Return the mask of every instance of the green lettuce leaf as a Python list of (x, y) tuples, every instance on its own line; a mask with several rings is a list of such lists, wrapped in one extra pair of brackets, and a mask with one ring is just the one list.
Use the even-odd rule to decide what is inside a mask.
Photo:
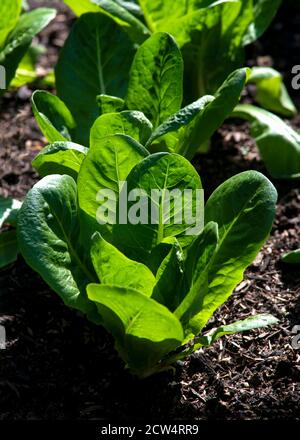
[(101, 115), (108, 113), (112, 113), (119, 112), (123, 111), (125, 108), (125, 101), (121, 98), (103, 94), (101, 94), (97, 96), (97, 102), (100, 114)]
[(90, 144), (94, 144), (103, 138), (112, 135), (119, 134), (126, 135), (131, 137), (143, 145), (146, 143), (150, 136), (152, 131), (152, 124), (144, 115), (144, 114), (138, 111), (124, 111), (117, 113), (106, 113), (97, 118), (91, 129), (90, 138)]
[(70, 111), (63, 102), (56, 96), (48, 92), (40, 90), (36, 90), (33, 94), (31, 99), (33, 112), (37, 122), (42, 132), (49, 142), (64, 141), (70, 141), (75, 133), (76, 125), (72, 115)]
[[(86, 158), (82, 165), (78, 178), (78, 194), (81, 213), (89, 227), (87, 228), (90, 236), (96, 231), (100, 231), (107, 239), (113, 223), (116, 219), (116, 202), (123, 183), (134, 166), (150, 153), (133, 139), (127, 136), (121, 135), (115, 135), (103, 138), (92, 143)], [(108, 210), (107, 219), (103, 217), (105, 210), (100, 212), (102, 205), (106, 206), (109, 205)], [(98, 193), (102, 190), (106, 191), (107, 197), (99, 198)], [(107, 190), (113, 191), (113, 193), (107, 192)]]
[(17, 256), (19, 252), (19, 251), (16, 232), (15, 230), (10, 230), (8, 231), (0, 232), (0, 269), (1, 269), (14, 262), (17, 260)]
[(102, 12), (106, 14), (115, 21), (118, 25), (122, 27), (124, 31), (128, 33), (133, 42), (139, 44), (143, 43), (150, 35), (150, 32), (145, 25), (130, 12), (126, 7), (126, 5), (113, 0), (92, 0), (92, 3), (96, 4)]
[(99, 233), (95, 233), (93, 237), (93, 243), (91, 249), (91, 256), (95, 270), (102, 284), (118, 286), (137, 290), (150, 297), (152, 293), (155, 282), (155, 277), (147, 266), (129, 259), (116, 248), (105, 240)]
[(279, 320), (274, 317), (275, 316), (262, 314), (263, 315), (258, 315), (252, 316), (243, 320), (238, 321), (231, 324), (222, 326), (216, 329), (213, 329), (208, 335), (199, 337), (198, 336), (197, 341), (203, 346), (207, 346), (211, 345), (220, 338), (225, 335), (230, 335), (247, 331), (262, 328), (271, 325), (277, 324)]
[(5, 198), (0, 196), (0, 227), (1, 229), (4, 224), (9, 224), (13, 226), (15, 226), (16, 225), (17, 217), (18, 212), (22, 204), (20, 201), (12, 198)]
[(33, 268), (62, 299), (66, 305), (86, 313), (91, 320), (100, 322), (94, 304), (86, 297), (86, 285), (97, 280), (97, 278), (91, 265), (87, 248), (80, 242), (80, 225), (78, 216), (77, 191), (75, 181), (69, 176), (52, 175), (44, 178), (31, 189), (27, 195), (19, 213), (18, 222), (18, 241), (22, 254), (29, 266)]
[(285, 263), (292, 264), (300, 264), (300, 249), (297, 250), (293, 251), (292, 251), (286, 254), (282, 257), (282, 261)]
[[(201, 217), (201, 204), (197, 198), (197, 191), (202, 188), (199, 176), (192, 165), (185, 159), (177, 154), (163, 153), (157, 153), (147, 157), (134, 167), (127, 178), (127, 186), (126, 190), (128, 194), (132, 192), (132, 199), (127, 202), (127, 213), (130, 221), (114, 225), (113, 231), (114, 241), (126, 255), (135, 260), (145, 262), (149, 259), (153, 249), (168, 237), (176, 237), (183, 247), (187, 246), (193, 239), (193, 235), (197, 235), (202, 226)], [(185, 190), (190, 190), (192, 197), (182, 197)], [(118, 208), (122, 216), (125, 211), (121, 203)], [(190, 214), (191, 220), (188, 225), (185, 215)], [(120, 200), (125, 192), (124, 187), (120, 194)], [(133, 223), (140, 217), (138, 225)], [(152, 193), (153, 189), (158, 190), (157, 194)], [(141, 194), (136, 193), (137, 188)], [(171, 193), (174, 188), (175, 192)]]
[(183, 324), (185, 326), (193, 317), (199, 313), (203, 305), (203, 301), (208, 288), (208, 283), (209, 265), (216, 249), (218, 242), (218, 225), (213, 222), (209, 222), (188, 248), (186, 253), (186, 257), (184, 265), (184, 284), (182, 284), (182, 290), (181, 301), (174, 313)]
[(280, 179), (298, 179), (300, 176), (300, 135), (282, 120), (273, 114), (257, 107), (250, 105), (244, 104), (236, 107), (232, 115), (246, 120), (251, 123), (251, 134), (254, 138), (256, 142), (265, 165), (272, 177)]
[(37, 170), (40, 176), (46, 176), (52, 174), (66, 174), (72, 177), (76, 180), (82, 163), (87, 154), (88, 149), (80, 145), (70, 142), (55, 142), (42, 149), (32, 162), (33, 167)]
[(274, 69), (269, 67), (254, 67), (251, 71), (251, 75), (248, 82), (256, 84), (257, 88), (256, 97), (256, 101), (265, 109), (282, 115), (288, 117), (294, 116), (297, 112), (297, 110), (292, 101), (284, 84), (282, 75)]
[(131, 68), (126, 103), (129, 109), (142, 111), (148, 119), (152, 122), (155, 129), (170, 116), (180, 110), (182, 99), (182, 90), (183, 60), (179, 49), (174, 39), (171, 35), (164, 33), (158, 33), (153, 35), (141, 45), (136, 54)]
[(180, 345), (183, 338), (183, 331), (180, 323), (177, 319), (167, 308), (136, 290), (104, 285), (90, 284), (87, 288), (87, 292), (89, 299), (95, 302), (101, 315), (105, 326), (112, 334), (116, 341), (116, 348), (123, 359), (128, 365), (131, 370), (143, 377), (149, 375), (151, 371), (162, 358)]
[(15, 73), (20, 62), (30, 47), (33, 37), (41, 31), (56, 15), (56, 10), (48, 8), (37, 8), (30, 12), (25, 13), (21, 16), (17, 24), (6, 39), (4, 47), (0, 51), (0, 64), (6, 69), (6, 85), (8, 86), (15, 75)]
[(14, 29), (17, 24), (21, 12), (22, 4), (22, 0), (1, 0), (0, 5), (0, 50), (2, 46), (3, 47), (9, 33)]
[(218, 223), (219, 233), (219, 238), (217, 247), (206, 269), (208, 271), (205, 291), (201, 294), (202, 298), (202, 304), (201, 311), (189, 321), (189, 326), (194, 335), (198, 334), (218, 307), (222, 305), (230, 295), (235, 287), (242, 281), (244, 270), (250, 265), (269, 236), (275, 215), (277, 198), (276, 190), (270, 181), (260, 173), (253, 171), (249, 171), (237, 175), (231, 178), (218, 187), (209, 199), (205, 208), (205, 220), (207, 224), (212, 221)]
[(107, 94), (122, 97), (126, 94), (129, 72), (134, 53), (134, 46), (126, 35), (110, 18), (100, 13), (89, 13), (81, 16), (75, 24), (62, 50), (55, 70), (57, 91), (58, 95), (71, 110), (77, 125), (74, 141), (88, 147), (89, 133), (90, 129), (95, 120), (100, 115), (97, 103), (97, 96), (101, 94)]
[(180, 245), (176, 239), (168, 255), (164, 259), (158, 269), (156, 276), (157, 281), (153, 291), (152, 298), (164, 305), (171, 311), (174, 311), (179, 303), (181, 298), (184, 293), (183, 285), (182, 285), (184, 273), (184, 259), (183, 252)]

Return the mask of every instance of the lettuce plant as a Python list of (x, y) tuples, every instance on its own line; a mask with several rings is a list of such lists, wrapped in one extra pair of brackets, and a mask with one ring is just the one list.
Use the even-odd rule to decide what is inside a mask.
[[(141, 45), (151, 34), (159, 32), (168, 32), (174, 36), (183, 54), (185, 67), (184, 76), (184, 104), (189, 103), (205, 94), (214, 94), (232, 71), (242, 66), (245, 60), (244, 47), (253, 42), (263, 34), (271, 22), (281, 4), (281, 0), (227, 0), (217, 1), (202, 0), (192, 1), (178, 0), (174, 11), (171, 3), (164, 0), (146, 0), (125, 2), (120, 0), (64, 0), (78, 16), (88, 12), (100, 12), (120, 27), (129, 37), (134, 44)], [(283, 82), (281, 74), (274, 69), (262, 67), (255, 67), (250, 80), (257, 88), (256, 100), (266, 109), (288, 116), (296, 115), (296, 109), (289, 96)], [(67, 84), (69, 78), (60, 77), (62, 70), (58, 70), (58, 79)], [(65, 52), (60, 59), (63, 65), (70, 57)], [(83, 75), (80, 83), (85, 87)], [(78, 29), (82, 26), (79, 18)], [(73, 38), (71, 34), (70, 43)]]
[[(56, 77), (58, 94), (71, 110), (77, 125), (77, 142), (87, 145), (89, 129), (99, 113), (96, 103), (96, 95), (115, 95), (122, 98), (127, 97), (131, 109), (142, 111), (146, 104), (141, 106), (144, 96), (139, 98), (137, 90), (130, 90), (126, 97), (127, 86), (133, 81), (128, 76), (127, 69), (137, 51), (140, 63), (143, 55), (149, 56), (155, 47), (153, 36), (160, 33), (169, 33), (173, 35), (182, 53), (184, 62), (184, 90), (178, 88), (172, 89), (174, 100), (171, 107), (175, 108), (182, 92), (184, 106), (203, 96), (215, 95), (230, 73), (244, 64), (244, 47), (253, 42), (263, 34), (270, 24), (281, 4), (281, 0), (203, 0), (189, 1), (177, 0), (175, 10), (170, 2), (159, 0), (122, 1), (118, 0), (65, 0), (79, 18), (67, 41), (65, 48), (62, 52), (56, 70)], [(299, 147), (296, 133), (270, 112), (263, 125), (264, 139), (262, 143), (253, 128), (254, 135), (264, 160), (268, 149), (266, 167), (272, 177), (283, 179), (299, 178)], [(297, 111), (289, 96), (281, 74), (272, 68), (255, 67), (247, 81), (256, 85), (256, 101), (267, 110), (289, 117), (294, 115)], [(117, 82), (110, 81), (105, 58), (108, 51), (113, 64), (117, 66), (119, 59), (112, 36), (118, 28), (122, 43), (117, 47), (126, 47), (127, 59), (119, 69), (119, 81), (122, 77), (124, 87), (117, 86)], [(144, 79), (147, 97), (155, 97), (157, 89), (157, 81), (150, 83), (149, 79), (153, 79), (145, 63), (140, 79)], [(240, 116), (252, 122), (254, 127), (260, 126), (260, 109), (255, 107), (249, 116), (247, 108), (239, 112)], [(75, 63), (74, 54), (90, 66), (88, 75), (80, 66), (70, 73), (68, 66)], [(285, 160), (282, 169), (278, 169), (282, 153), (277, 147), (278, 142), (283, 145)], [(275, 124), (276, 146), (268, 134), (272, 132)], [(193, 131), (199, 139), (205, 131), (201, 126), (199, 132)], [(200, 148), (208, 147), (210, 134)], [(190, 150), (193, 155), (200, 143)], [(191, 148), (187, 141), (184, 148)], [(186, 154), (190, 159), (189, 151), (181, 154)], [(90, 59), (96, 60), (92, 65)], [(189, 141), (195, 142), (195, 137)], [(217, 112), (215, 108), (214, 118)]]
[(158, 32), (167, 32), (173, 35), (179, 45), (184, 57), (185, 67), (185, 93), (188, 103), (205, 94), (214, 94), (230, 73), (243, 65), (245, 57), (244, 52), (244, 47), (257, 40), (267, 29), (281, 4), (281, 0), (223, 0), (219, 1), (211, 0), (177, 0), (175, 9), (171, 0), (144, 0), (124, 2), (117, 0), (64, 0), (74, 11), (79, 16), (87, 12), (95, 12), (99, 11), (111, 19), (128, 34), (133, 43), (140, 44), (152, 34)]
[[(270, 181), (260, 173), (249, 171), (232, 177), (215, 190), (200, 213), (197, 210), (197, 193), (202, 187), (201, 180), (192, 165), (184, 158), (176, 153), (160, 152), (151, 154), (136, 140), (126, 135), (110, 135), (92, 139), (89, 150), (68, 142), (58, 142), (49, 146), (38, 156), (44, 158), (59, 155), (59, 162), (44, 162), (43, 169), (44, 178), (33, 187), (26, 197), (18, 216), (18, 240), (21, 252), (28, 264), (37, 271), (66, 304), (83, 312), (95, 323), (103, 325), (114, 336), (116, 348), (130, 370), (141, 377), (161, 371), (201, 347), (212, 343), (221, 336), (275, 323), (276, 319), (269, 315), (262, 315), (217, 328), (204, 335), (203, 329), (217, 308), (223, 304), (243, 277), (243, 272), (253, 260), (268, 236), (274, 219), (277, 193)], [(134, 223), (122, 220), (124, 187), (128, 191), (142, 190), (147, 202), (153, 201), (152, 188), (161, 190), (155, 205), (158, 213), (158, 222), (152, 222), (152, 213), (148, 210), (142, 220)], [(164, 208), (167, 190), (190, 191), (190, 198), (179, 204), (177, 192), (170, 202), (170, 214), (166, 217)], [(187, 207), (193, 212), (192, 223), (186, 221), (186, 217), (179, 223), (174, 219)], [(142, 214), (145, 204), (136, 206), (137, 199), (129, 199), (127, 209)], [(192, 235), (185, 233), (203, 217), (204, 226)], [(107, 209), (107, 221), (103, 221), (103, 206)], [(108, 191), (105, 199), (98, 196), (100, 191)]]
[[(32, 100), (34, 114), (41, 129), (50, 142), (63, 141), (72, 141), (88, 146), (93, 135), (99, 137), (117, 133), (126, 134), (134, 137), (151, 151), (169, 151), (178, 153), (191, 159), (197, 151), (207, 143), (214, 132), (232, 112), (238, 103), (250, 70), (246, 69), (238, 69), (229, 76), (214, 95), (207, 95), (181, 109), (183, 94), (183, 58), (173, 37), (166, 33), (158, 33), (153, 35), (141, 45), (134, 58), (128, 77), (128, 81), (125, 90), (125, 99), (101, 93), (96, 96), (92, 108), (87, 100), (81, 101), (81, 91), (78, 84), (76, 95), (72, 92), (68, 95), (68, 89), (64, 87), (64, 100), (43, 91), (34, 92)], [(102, 14), (91, 14), (102, 19)]]
[(55, 17), (56, 13), (55, 9), (43, 8), (37, 8), (32, 11), (21, 14), (22, 0), (1, 0), (0, 5), (0, 64), (5, 69), (6, 83), (7, 88), (14, 77), (19, 64), (24, 58), (31, 44), (33, 37), (38, 33)]
[[(270, 69), (263, 71), (256, 69), (250, 75), (250, 69), (239, 69), (231, 73), (214, 95), (206, 95), (181, 109), (183, 93), (183, 59), (177, 44), (171, 35), (164, 33), (155, 33), (139, 47), (133, 60), (128, 78), (127, 91), (124, 99), (100, 93), (95, 100), (93, 107), (97, 107), (94, 116), (87, 109), (88, 102), (85, 107), (80, 99), (74, 99), (75, 111), (58, 98), (46, 92), (38, 91), (34, 93), (32, 100), (34, 113), (41, 129), (50, 142), (69, 140), (88, 146), (94, 136), (98, 139), (107, 135), (117, 133), (130, 135), (145, 146), (150, 152), (165, 151), (178, 153), (191, 160), (198, 151), (205, 151), (209, 145), (211, 136), (222, 124), (225, 119), (232, 116), (248, 120), (252, 127), (251, 133), (255, 139), (267, 169), (273, 177), (283, 179), (300, 178), (300, 160), (299, 135), (281, 119), (271, 113), (254, 106), (244, 105), (237, 105), (246, 81), (264, 81), (265, 76), (272, 74), (275, 80), (273, 89), (277, 97), (280, 87), (280, 81)], [(286, 95), (282, 95), (280, 102), (288, 107)]]

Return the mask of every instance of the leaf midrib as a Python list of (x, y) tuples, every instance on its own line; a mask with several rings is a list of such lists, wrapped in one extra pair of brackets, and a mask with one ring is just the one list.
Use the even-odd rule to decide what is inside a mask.
[(103, 69), (101, 55), (100, 36), (98, 26), (96, 29), (96, 42), (97, 46), (96, 48), (97, 52), (96, 57), (97, 55), (97, 65), (98, 75), (100, 90), (101, 94), (106, 94), (106, 89), (103, 74)]

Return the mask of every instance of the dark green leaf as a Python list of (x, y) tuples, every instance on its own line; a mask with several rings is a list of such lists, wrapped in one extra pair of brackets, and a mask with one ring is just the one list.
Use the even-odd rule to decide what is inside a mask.
[(242, 38), (252, 17), (242, 11), (240, 2), (223, 1), (219, 2), (207, 1), (199, 1), (187, 2), (183, 0), (179, 0), (174, 8), (170, 1), (156, 1), (152, 4), (149, 0), (142, 0), (141, 4), (145, 12), (144, 6), (145, 2), (151, 14), (144, 13), (149, 27), (147, 17), (154, 20), (151, 24), (152, 30), (169, 32), (173, 35), (182, 51), (185, 63), (185, 97), (189, 103), (206, 94), (213, 94), (231, 72), (242, 65), (243, 61)]
[(152, 32), (168, 32), (173, 35), (182, 51), (185, 63), (185, 96), (188, 102), (195, 100), (200, 96), (207, 94), (213, 94), (231, 72), (235, 69), (243, 65), (245, 56), (243, 46), (258, 39), (270, 24), (280, 4), (280, 0), (247, 0), (233, 1), (195, 0), (191, 1), (181, 0), (176, 0), (176, 8), (171, 0), (139, 0), (141, 5), (147, 25)]
[(92, 3), (96, 4), (102, 12), (107, 14), (111, 18), (128, 33), (133, 42), (140, 44), (144, 42), (150, 35), (150, 32), (145, 25), (130, 12), (128, 10), (125, 6), (113, 0), (92, 0)]
[(276, 14), (282, 2), (281, 0), (252, 0), (253, 6), (253, 15), (246, 34), (244, 37), (243, 42), (245, 45), (250, 44), (258, 39), (265, 31), (268, 28)]
[(238, 103), (243, 89), (250, 73), (250, 69), (238, 69), (229, 76), (217, 92), (214, 99), (202, 108), (190, 124), (183, 128), (179, 135), (179, 141), (176, 147), (176, 152), (183, 155), (191, 160), (196, 153), (222, 124), (227, 117), (229, 117), (235, 107)]
[(282, 261), (285, 263), (292, 264), (300, 264), (300, 249), (298, 250), (292, 251), (286, 254), (282, 257)]
[(88, 145), (89, 133), (92, 124), (99, 115), (99, 111), (96, 98), (100, 94), (108, 94), (121, 97), (125, 95), (127, 88), (129, 71), (134, 52), (134, 47), (124, 32), (108, 17), (100, 13), (88, 13), (80, 17), (73, 28), (61, 52), (56, 69), (56, 82), (58, 95), (67, 105), (72, 110), (77, 126), (75, 141), (83, 145)]
[[(150, 148), (151, 144), (155, 141), (162, 145), (163, 145), (164, 149), (172, 152), (176, 152), (176, 150), (180, 134), (180, 129), (183, 129), (190, 124), (209, 103), (215, 99), (213, 96), (205, 96), (191, 104), (178, 111), (178, 112), (171, 116), (156, 129), (152, 134), (146, 145), (147, 148)], [(166, 135), (170, 134), (171, 133), (174, 135), (171, 137)]]
[(186, 253), (186, 257), (184, 267), (184, 283), (182, 286), (183, 292), (181, 297), (182, 301), (174, 313), (182, 323), (186, 323), (201, 310), (203, 303), (204, 296), (207, 291), (208, 285), (208, 271), (209, 265), (218, 244), (218, 224), (211, 222), (206, 225), (204, 229), (188, 248)]
[(177, 238), (173, 237), (167, 237), (159, 244), (153, 248), (149, 257), (147, 261), (147, 265), (155, 275), (157, 272), (163, 261), (168, 255), (170, 252)]
[(17, 260), (18, 251), (18, 244), (17, 240), (16, 231), (15, 230), (11, 230), (9, 231), (1, 232), (0, 235), (0, 269), (1, 269)]

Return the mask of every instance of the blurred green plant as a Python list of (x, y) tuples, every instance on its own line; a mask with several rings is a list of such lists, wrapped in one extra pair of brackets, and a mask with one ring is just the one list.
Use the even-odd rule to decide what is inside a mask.
[[(37, 8), (32, 11), (21, 14), (22, 0), (1, 0), (0, 5), (0, 65), (5, 69), (5, 85), (7, 89), (14, 78), (18, 67), (20, 67), (17, 77), (14, 84), (16, 86), (23, 85), (25, 81), (31, 81), (34, 74), (33, 62), (36, 55), (36, 49), (30, 48), (33, 37), (41, 31), (56, 15), (56, 10), (48, 8)], [(0, 94), (3, 94), (5, 90), (1, 89)]]

